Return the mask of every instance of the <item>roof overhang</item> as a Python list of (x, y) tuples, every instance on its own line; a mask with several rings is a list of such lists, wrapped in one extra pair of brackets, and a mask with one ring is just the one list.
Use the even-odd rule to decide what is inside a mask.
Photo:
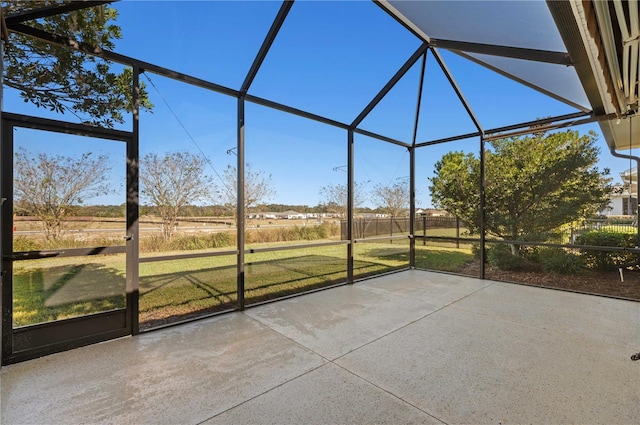
[(640, 67), (640, 30), (638, 0), (623, 1), (619, 0), (605, 2), (588, 0), (582, 1), (571, 0), (566, 2), (554, 1), (547, 2), (569, 52), (574, 60), (574, 65), (596, 114), (603, 117), (600, 126), (610, 148), (614, 150), (622, 150), (640, 147), (640, 119), (638, 115), (638, 86)]

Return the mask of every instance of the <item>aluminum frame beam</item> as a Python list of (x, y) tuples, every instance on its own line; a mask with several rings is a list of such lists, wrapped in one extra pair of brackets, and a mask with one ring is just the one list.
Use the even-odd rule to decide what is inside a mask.
[[(485, 130), (485, 135), (491, 135), (495, 139), (496, 133), (501, 133), (508, 132), (512, 130), (529, 129), (520, 134), (529, 133), (540, 130), (540, 125), (549, 125), (563, 121), (570, 120), (575, 120), (567, 125), (576, 125), (612, 118), (613, 116), (598, 117), (593, 114), (582, 112), (577, 112), (569, 114), (520, 123), (512, 125)], [(482, 136), (480, 131), (471, 133), (423, 142), (416, 144), (416, 147), (421, 147), (443, 143), (467, 139)], [(498, 135), (501, 137), (509, 137), (506, 135)], [(576, 121), (578, 118), (580, 121)], [(535, 126), (539, 127), (533, 128)]]
[(463, 94), (457, 83), (453, 77), (446, 64), (436, 48), (430, 48), (436, 60), (446, 77), (449, 82), (456, 93), (459, 99), (479, 132), (483, 132), (482, 126), (476, 116)]
[(557, 51), (552, 51), (496, 45), (479, 43), (430, 38), (429, 46), (450, 50), (504, 57), (539, 62), (570, 66), (574, 65), (568, 53)]
[(426, 67), (427, 53), (426, 51), (422, 56), (421, 67), (419, 84), (418, 88), (418, 92), (414, 122), (413, 132), (411, 146), (415, 147), (416, 143), (419, 124), (421, 107), (423, 90), (424, 88), (424, 80)]
[(420, 46), (394, 75), (353, 121), (350, 127), (353, 129), (357, 127), (384, 97), (427, 50), (428, 47), (426, 43), (420, 44)]
[(590, 112), (591, 109), (577, 103), (559, 95), (551, 91), (530, 82), (517, 76), (492, 65), (468, 54), (462, 51), (452, 50), (452, 52), (464, 58), (501, 75), (507, 78), (532, 89), (552, 98), (558, 101), (566, 104), (578, 110), (585, 112)]
[(133, 67), (138, 66), (142, 72), (150, 72), (179, 81), (227, 95), (235, 97), (239, 97), (239, 91), (192, 76), (130, 57), (109, 51), (96, 46), (92, 46), (86, 43), (82, 43), (71, 38), (56, 35), (22, 24), (8, 26), (10, 30), (16, 32), (69, 48), (78, 51), (103, 58), (107, 60)]
[(250, 68), (240, 89), (241, 94), (246, 94), (249, 89), (273, 43), (289, 12), (294, 3), (293, 0), (285, 0), (281, 6), (269, 30)]

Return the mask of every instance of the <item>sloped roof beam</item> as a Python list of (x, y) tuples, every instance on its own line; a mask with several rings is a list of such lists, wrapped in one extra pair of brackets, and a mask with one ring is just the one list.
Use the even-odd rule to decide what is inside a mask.
[(600, 117), (592, 116), (588, 116), (585, 118), (571, 121), (542, 125), (514, 131), (506, 133), (498, 133), (485, 136), (484, 140), (489, 141), (513, 137), (517, 137), (530, 134), (536, 132), (544, 132), (577, 126), (590, 123), (600, 120)]
[(524, 48), (468, 42), (438, 39), (431, 38), (429, 44), (432, 47), (436, 47), (444, 49), (497, 56), (510, 58), (570, 66), (572, 62), (568, 53), (564, 52), (552, 51)]
[(247, 93), (263, 62), (267, 54), (286, 18), (293, 4), (293, 0), (288, 0), (283, 2), (273, 22), (271, 27), (264, 40), (258, 53), (255, 58), (249, 71), (241, 87), (240, 91), (241, 95)]
[(385, 96), (427, 50), (428, 47), (426, 43), (423, 43), (394, 75), (387, 83), (369, 103), (351, 124), (351, 128), (355, 129)]
[(526, 122), (500, 127), (489, 129), (485, 132), (488, 134), (492, 134), (525, 128), (529, 127), (529, 128), (538, 126), (543, 125), (551, 124), (563, 121), (573, 120), (580, 119), (593, 115), (587, 112), (577, 112), (551, 117), (538, 119)]
[(97, 56), (110, 61), (130, 66), (138, 66), (143, 72), (148, 71), (196, 86), (234, 97), (236, 97), (240, 94), (236, 90), (185, 74), (127, 56), (84, 43), (79, 42), (71, 38), (56, 35), (22, 24), (14, 24), (8, 28), (13, 31), (55, 44), (92, 55)]
[(452, 51), (455, 53), (469, 60), (493, 71), (507, 78), (532, 89), (581, 111), (588, 113), (590, 113), (591, 109), (563, 97), (555, 93), (516, 76), (503, 70), (466, 53), (461, 51)]
[[(493, 139), (497, 133), (503, 133), (515, 130), (522, 130), (521, 134), (531, 133), (538, 130), (543, 126), (548, 127), (555, 124), (571, 120), (569, 123), (564, 123), (565, 126), (569, 126), (583, 124), (586, 122), (593, 122), (602, 119), (602, 117), (596, 117), (595, 115), (583, 112), (573, 113), (535, 120), (486, 130), (484, 135), (490, 135)], [(449, 142), (462, 140), (481, 136), (480, 131), (471, 133), (423, 142), (416, 144), (416, 147), (421, 147)], [(608, 117), (611, 118), (615, 117), (615, 114)], [(504, 134), (499, 137), (507, 137)]]
[(425, 52), (422, 58), (420, 76), (415, 116), (413, 132), (412, 141), (412, 146), (416, 147), (415, 146), (417, 139), (417, 135), (419, 123), (421, 106), (423, 89), (424, 85), (424, 81), (426, 65), (427, 53)]
[(449, 82), (452, 87), (456, 93), (460, 101), (479, 132), (483, 133), (482, 127), (459, 87), (445, 63), (436, 48), (430, 48), (439, 65)]

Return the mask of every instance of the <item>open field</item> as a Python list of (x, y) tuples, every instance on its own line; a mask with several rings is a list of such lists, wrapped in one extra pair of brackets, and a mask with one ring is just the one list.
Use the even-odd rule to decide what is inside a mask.
[[(126, 223), (124, 218), (77, 217), (65, 221), (63, 229), (70, 234), (81, 232), (95, 232), (102, 231), (107, 233), (125, 230)], [(177, 229), (187, 232), (206, 230), (236, 230), (234, 219), (229, 217), (197, 217), (179, 219)], [(246, 222), (246, 228), (265, 228), (299, 226), (314, 225), (324, 223), (340, 224), (340, 220), (334, 219), (251, 219)], [(32, 234), (42, 232), (42, 223), (34, 217), (14, 217), (14, 226), (16, 234)], [(161, 231), (161, 222), (158, 218), (148, 217), (141, 217), (140, 222), (141, 231)]]

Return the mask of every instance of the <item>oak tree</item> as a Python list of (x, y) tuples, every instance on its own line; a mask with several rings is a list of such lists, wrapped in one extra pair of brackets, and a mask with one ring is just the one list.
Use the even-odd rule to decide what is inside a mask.
[[(244, 173), (244, 200), (243, 213), (246, 218), (249, 210), (272, 199), (276, 192), (272, 180), (272, 176), (267, 174), (261, 170), (254, 170), (252, 164), (246, 163)], [(219, 190), (220, 195), (225, 205), (231, 210), (237, 211), (238, 177), (237, 168), (232, 165), (227, 165), (222, 176), (222, 184)]]
[[(599, 150), (595, 145), (597, 135), (593, 131), (585, 135), (570, 130), (564, 132), (535, 134), (492, 141), (485, 154), (485, 228), (488, 234), (508, 240), (544, 240), (549, 233), (561, 226), (594, 214), (606, 207), (611, 189), (608, 169), (600, 171), (597, 167)], [(448, 152), (435, 164), (435, 176), (430, 178), (432, 199), (436, 207), (444, 209), (464, 221), (472, 233), (480, 230), (480, 159), (472, 154), (461, 152)], [(517, 253), (517, 248), (512, 246), (513, 254)]]
[(161, 221), (163, 238), (167, 241), (171, 239), (174, 233), (178, 222), (178, 218), (185, 207), (210, 200), (214, 192), (213, 179), (205, 173), (206, 160), (201, 157), (189, 152), (176, 151), (159, 155), (155, 153), (148, 153), (141, 159), (140, 166), (141, 199), (143, 203), (153, 205)]
[(398, 179), (391, 184), (377, 184), (374, 188), (372, 194), (373, 200), (376, 205), (392, 217), (398, 217), (408, 211), (410, 198), (409, 195), (409, 187), (406, 179)]
[(45, 153), (35, 155), (22, 148), (16, 151), (14, 155), (14, 200), (17, 209), (21, 209), (41, 220), (46, 240), (51, 241), (58, 240), (62, 235), (64, 221), (73, 213), (73, 209), (87, 200), (110, 192), (109, 182), (106, 178), (111, 169), (109, 165), (108, 158), (104, 155), (94, 156), (91, 152), (73, 156), (50, 155)]
[[(346, 184), (329, 184), (320, 188), (319, 194), (324, 201), (324, 206), (332, 206), (336, 207), (343, 217), (347, 218), (348, 196), (348, 189)], [(367, 199), (367, 194), (365, 188), (369, 181), (365, 182), (358, 182), (354, 183), (353, 194), (353, 206), (354, 210), (360, 207)]]

